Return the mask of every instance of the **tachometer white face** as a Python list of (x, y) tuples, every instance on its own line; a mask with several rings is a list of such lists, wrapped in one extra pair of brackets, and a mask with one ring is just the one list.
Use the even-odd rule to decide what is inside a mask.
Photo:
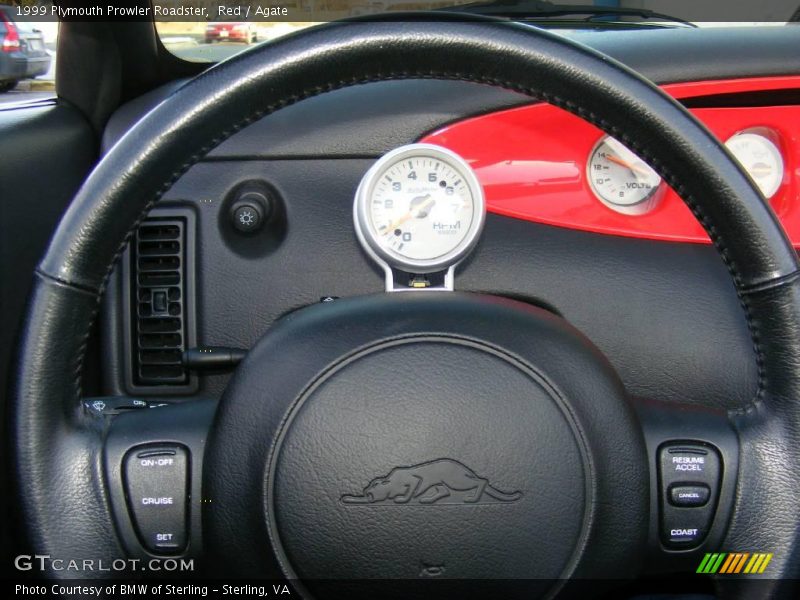
[(368, 248), (391, 266), (413, 273), (425, 273), (446, 269), (459, 261), (473, 247), (484, 220), (484, 202), (482, 190), (473, 171), (465, 161), (454, 153), (436, 146), (424, 144), (413, 144), (393, 151), (381, 158), (366, 174), (357, 192), (355, 208), (356, 227)]
[(467, 234), (474, 215), (474, 199), (461, 171), (440, 158), (421, 155), (400, 160), (386, 167), (374, 188), (369, 208), (371, 229), (379, 236), (381, 244), (401, 256), (414, 260), (425, 260), (434, 259), (449, 253), (461, 243)]
[(600, 200), (611, 208), (620, 212), (639, 212), (632, 207), (644, 205), (647, 201), (653, 199), (661, 184), (661, 178), (652, 168), (633, 152), (615, 138), (605, 137), (595, 148), (588, 162), (587, 173), (591, 189)]
[(784, 162), (780, 151), (774, 143), (763, 135), (751, 132), (743, 132), (732, 136), (725, 144), (747, 172), (765, 197), (769, 200), (778, 191), (784, 176)]

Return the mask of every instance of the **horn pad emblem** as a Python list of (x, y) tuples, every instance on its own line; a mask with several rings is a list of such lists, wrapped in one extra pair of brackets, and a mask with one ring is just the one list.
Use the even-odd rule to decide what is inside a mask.
[(494, 487), (488, 479), (480, 476), (467, 466), (453, 459), (443, 458), (411, 466), (394, 468), (387, 475), (375, 478), (363, 489), (360, 495), (341, 495), (341, 502), (348, 505), (405, 505), (409, 504), (430, 505), (494, 504), (515, 502), (521, 499), (523, 495), (520, 491), (506, 492)]
[[(569, 570), (584, 535), (586, 506), (592, 506), (583, 443), (558, 391), (526, 364), (478, 341), (428, 335), (390, 340), (367, 346), (326, 371), (310, 385), (282, 421), (282, 430), (274, 445), (266, 481), (267, 500), (265, 514), (271, 538), (286, 572), (302, 580), (392, 581), (432, 576), (423, 565), (445, 566), (447, 579), (525, 579), (547, 588)], [(371, 590), (367, 600), (392, 595)], [(352, 596), (314, 592), (315, 598)]]

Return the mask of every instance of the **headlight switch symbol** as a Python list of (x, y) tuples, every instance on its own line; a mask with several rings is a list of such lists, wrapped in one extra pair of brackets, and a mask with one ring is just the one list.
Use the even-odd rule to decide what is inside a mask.
[(269, 215), (271, 204), (269, 199), (263, 193), (250, 191), (243, 194), (234, 202), (230, 212), (231, 223), (237, 231), (247, 234), (254, 233), (262, 228)]

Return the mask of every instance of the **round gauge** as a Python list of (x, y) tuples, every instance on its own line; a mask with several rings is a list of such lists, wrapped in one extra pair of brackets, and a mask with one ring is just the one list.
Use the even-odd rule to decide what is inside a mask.
[(630, 214), (645, 212), (653, 206), (651, 201), (656, 199), (662, 181), (660, 176), (640, 158), (623, 144), (612, 137), (604, 137), (595, 147), (588, 162), (587, 173), (591, 189), (604, 204), (617, 211)]
[(725, 144), (757, 186), (765, 198), (769, 199), (773, 197), (780, 187), (784, 176), (784, 164), (782, 155), (776, 144), (762, 134), (751, 132), (741, 132), (731, 137)]
[(459, 262), (475, 245), (484, 222), (485, 210), (483, 191), (474, 173), (465, 160), (449, 150), (429, 144), (410, 144), (390, 152), (377, 161), (364, 176), (356, 194), (354, 209), (355, 226), (360, 240), (367, 250), (378, 262), (411, 273), (422, 274), (445, 270)]

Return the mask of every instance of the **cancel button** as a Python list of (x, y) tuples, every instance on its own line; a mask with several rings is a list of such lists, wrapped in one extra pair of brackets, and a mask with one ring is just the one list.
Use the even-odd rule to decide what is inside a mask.
[(698, 507), (703, 506), (708, 502), (710, 494), (710, 490), (708, 486), (704, 485), (687, 485), (677, 484), (670, 487), (668, 497), (671, 504), (678, 507)]

